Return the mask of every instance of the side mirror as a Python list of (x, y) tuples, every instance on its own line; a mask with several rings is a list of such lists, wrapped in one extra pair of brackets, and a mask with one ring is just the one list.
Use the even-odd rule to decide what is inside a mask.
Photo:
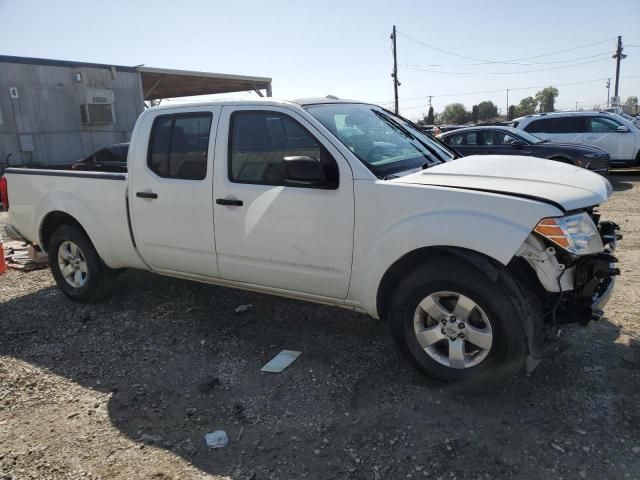
[(525, 146), (526, 144), (524, 141), (517, 139), (511, 142), (511, 146), (514, 147), (519, 148)]
[(630, 131), (628, 127), (624, 125), (621, 125), (617, 127), (616, 131), (622, 133), (627, 133)]
[(300, 186), (317, 187), (321, 187), (325, 185), (327, 181), (326, 174), (320, 160), (307, 156), (288, 156), (283, 158), (284, 168), (284, 177), (286, 184)]

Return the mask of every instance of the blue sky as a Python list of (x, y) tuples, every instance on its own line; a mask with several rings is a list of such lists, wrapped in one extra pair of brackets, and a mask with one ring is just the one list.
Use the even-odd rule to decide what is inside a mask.
[[(0, 0), (0, 54), (28, 56), (128, 65), (144, 64), (149, 66), (265, 76), (273, 77), (274, 96), (288, 98), (331, 95), (383, 103), (392, 101), (390, 30), (397, 24), (401, 112), (414, 119), (427, 111), (427, 95), (433, 95), (433, 104), (437, 111), (449, 102), (460, 101), (468, 107), (488, 98), (505, 110), (507, 87), (511, 104), (535, 92), (540, 88), (521, 88), (554, 85), (561, 91), (556, 105), (562, 108), (589, 107), (606, 103), (606, 78), (615, 76), (615, 61), (608, 56), (615, 48), (615, 37), (622, 34), (624, 44), (640, 46), (640, 0), (539, 0), (532, 2), (492, 0), (422, 1), (300, 1), (279, 0), (230, 2), (198, 0), (166, 1), (138, 1)], [(640, 95), (640, 47), (627, 47), (628, 57), (622, 64), (620, 96)], [(555, 55), (550, 55), (513, 62), (532, 65), (501, 64), (467, 65), (482, 62), (461, 57), (496, 61), (534, 56), (599, 42), (603, 43)], [(463, 56), (458, 57), (428, 48), (418, 41)], [(469, 92), (500, 91), (473, 95)]]

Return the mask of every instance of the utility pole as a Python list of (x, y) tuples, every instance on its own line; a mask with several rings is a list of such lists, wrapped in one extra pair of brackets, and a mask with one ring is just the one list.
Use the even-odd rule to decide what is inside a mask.
[(507, 118), (509, 121), (509, 89), (506, 89), (506, 106)]
[(399, 114), (398, 95), (398, 87), (400, 84), (397, 77), (397, 56), (396, 33), (396, 27), (394, 24), (391, 36), (392, 41), (393, 61), (393, 71), (392, 75), (394, 86), (394, 93), (395, 111), (396, 116)]
[(610, 98), (610, 78), (608, 78), (607, 81), (606, 85), (607, 91), (607, 108), (609, 108)]
[(576, 100), (575, 105), (576, 105), (575, 108), (576, 112), (578, 109), (578, 103)]
[(627, 57), (627, 55), (623, 54), (622, 37), (618, 36), (616, 53), (611, 57), (616, 59), (616, 73), (614, 95), (614, 99), (615, 97), (619, 103), (619, 84), (620, 68), (620, 64), (621, 60)]

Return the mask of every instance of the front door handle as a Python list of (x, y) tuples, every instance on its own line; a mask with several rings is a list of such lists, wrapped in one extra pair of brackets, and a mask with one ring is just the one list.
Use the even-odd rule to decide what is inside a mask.
[(158, 197), (159, 196), (155, 193), (151, 192), (138, 192), (137, 191), (136, 196), (140, 198), (153, 199), (157, 199)]
[(243, 200), (224, 198), (219, 198), (217, 199), (216, 200), (216, 204), (230, 206), (243, 206)]

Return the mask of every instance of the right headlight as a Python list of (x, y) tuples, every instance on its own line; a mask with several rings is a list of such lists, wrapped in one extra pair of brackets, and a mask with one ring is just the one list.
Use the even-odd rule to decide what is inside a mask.
[(562, 217), (553, 217), (542, 219), (533, 230), (537, 233), (546, 238), (555, 244), (576, 255), (583, 255), (597, 253), (603, 250), (603, 245), (598, 230), (588, 214), (585, 211), (580, 213)]

